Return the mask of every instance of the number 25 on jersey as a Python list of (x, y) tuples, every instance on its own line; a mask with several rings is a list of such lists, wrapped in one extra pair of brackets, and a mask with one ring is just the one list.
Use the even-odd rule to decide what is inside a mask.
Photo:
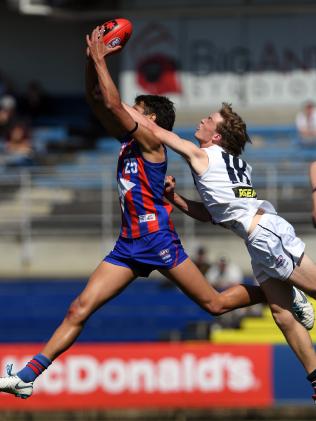
[(138, 166), (137, 161), (136, 159), (125, 159), (124, 162), (124, 170), (125, 174), (137, 174), (138, 170)]

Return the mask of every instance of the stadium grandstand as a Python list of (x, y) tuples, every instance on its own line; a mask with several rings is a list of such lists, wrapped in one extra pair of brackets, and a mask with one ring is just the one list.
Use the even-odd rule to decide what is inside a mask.
[[(97, 265), (112, 249), (120, 230), (121, 215), (116, 182), (116, 164), (121, 144), (108, 134), (93, 114), (85, 99), (85, 36), (97, 25), (117, 17), (128, 18), (133, 24), (133, 33), (124, 50), (109, 59), (110, 71), (124, 101), (132, 105), (137, 94), (159, 94), (168, 96), (176, 106), (175, 133), (192, 141), (200, 119), (219, 108), (222, 102), (230, 102), (246, 122), (251, 140), (242, 157), (252, 166), (253, 183), (259, 197), (269, 200), (283, 217), (290, 222), (306, 244), (308, 255), (315, 260), (316, 236), (312, 221), (312, 194), (309, 176), (309, 165), (316, 160), (316, 136), (305, 139), (296, 125), (297, 116), (308, 101), (316, 101), (316, 49), (314, 33), (316, 6), (313, 0), (150, 0), (7, 0), (0, 3), (0, 272), (1, 321), (0, 326), (0, 376), (11, 360), (19, 369), (49, 338)], [(202, 310), (177, 287), (155, 271), (148, 278), (138, 278), (122, 293), (93, 314), (76, 344), (54, 363), (36, 384), (34, 396), (25, 402), (0, 393), (0, 420), (103, 420), (153, 420), (158, 421), (290, 419), (301, 421), (315, 418), (305, 373), (274, 323), (269, 309), (264, 306), (256, 313), (233, 313), (236, 322), (229, 326)], [(205, 248), (210, 264), (223, 255), (239, 265), (247, 285), (255, 285), (247, 250), (229, 230), (195, 220), (174, 209), (172, 219), (186, 251), (192, 258), (199, 247)], [(178, 192), (194, 200), (199, 200), (189, 167), (174, 151), (168, 151), (168, 173), (176, 178)], [(316, 344), (315, 328), (310, 334)]]

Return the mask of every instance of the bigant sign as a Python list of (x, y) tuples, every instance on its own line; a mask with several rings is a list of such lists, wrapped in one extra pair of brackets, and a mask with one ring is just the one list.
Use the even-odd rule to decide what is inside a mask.
[[(36, 381), (33, 396), (25, 402), (6, 394), (0, 395), (0, 408), (7, 409), (12, 408), (31, 409), (87, 409), (110, 408), (168, 408), (179, 407), (266, 406), (272, 403), (271, 378), (271, 347), (263, 345), (243, 346), (214, 346), (208, 343), (187, 344), (183, 343), (176, 344), (163, 343), (159, 344), (91, 344), (77, 345), (55, 361), (45, 373)], [(2, 345), (0, 349), (1, 372), (5, 372), (5, 365), (12, 361), (19, 370), (29, 359), (42, 348), (37, 345)]]

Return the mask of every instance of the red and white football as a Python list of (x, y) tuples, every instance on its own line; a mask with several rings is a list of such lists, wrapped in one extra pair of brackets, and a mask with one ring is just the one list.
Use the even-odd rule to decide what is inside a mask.
[(127, 42), (131, 35), (133, 30), (132, 23), (128, 20), (124, 18), (118, 18), (106, 22), (103, 24), (104, 30), (103, 35), (103, 42), (111, 47), (114, 47), (120, 45), (123, 47)]

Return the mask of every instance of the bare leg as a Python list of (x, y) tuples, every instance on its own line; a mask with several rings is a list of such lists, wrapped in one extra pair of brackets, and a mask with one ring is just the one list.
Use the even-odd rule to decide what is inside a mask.
[(301, 260), (294, 270), (289, 278), (289, 282), (308, 294), (309, 295), (316, 299), (316, 265), (305, 253)]
[(265, 294), (274, 319), (277, 325), (280, 329), (285, 337), (288, 343), (301, 362), (308, 374), (309, 373), (316, 369), (316, 354), (308, 331), (297, 321), (292, 313), (292, 286), (285, 281), (282, 281), (278, 279), (270, 279), (262, 283), (261, 287)]
[(56, 330), (45, 346), (41, 353), (51, 360), (53, 360), (70, 347), (79, 335), (83, 328), (85, 322), (94, 311), (119, 293), (137, 276), (132, 270), (121, 266), (117, 266), (103, 261), (96, 269), (89, 279), (88, 283), (80, 295), (72, 303), (65, 318), (61, 324)]
[(234, 286), (220, 293), (213, 288), (191, 260), (188, 258), (178, 266), (169, 270), (161, 270), (162, 274), (175, 283), (193, 300), (208, 312), (214, 315), (219, 315), (235, 309), (248, 306), (259, 303), (266, 302), (266, 299), (260, 287), (255, 287), (243, 285)]
[(222, 304), (223, 309), (223, 313), (233, 310), (237, 308), (247, 307), (253, 305), (261, 303), (267, 303), (266, 297), (260, 287), (256, 286), (242, 284), (240, 285), (236, 285), (232, 287), (228, 288), (220, 293), (219, 299)]

